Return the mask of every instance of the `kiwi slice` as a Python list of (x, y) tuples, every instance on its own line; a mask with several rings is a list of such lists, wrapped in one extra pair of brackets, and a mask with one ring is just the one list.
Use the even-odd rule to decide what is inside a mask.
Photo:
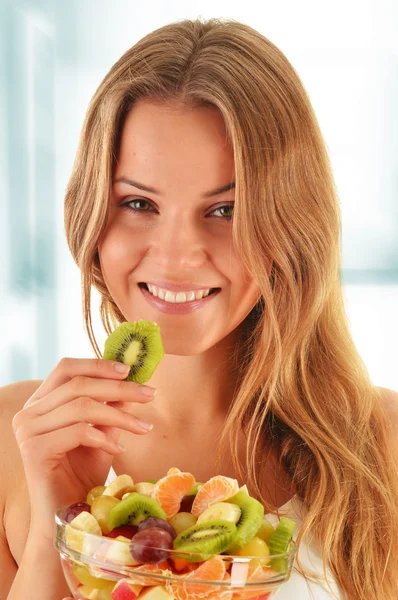
[(224, 551), (230, 544), (232, 539), (236, 533), (236, 527), (234, 523), (220, 519), (213, 519), (200, 524), (197, 524), (182, 532), (174, 539), (173, 546), (174, 550), (191, 553), (191, 556), (182, 554), (174, 555), (191, 562), (199, 562), (207, 560)]
[[(296, 528), (296, 522), (286, 517), (281, 517), (279, 522), (274, 532), (271, 536), (268, 543), (270, 555), (276, 555), (285, 553), (290, 551), (292, 547), (292, 538)], [(288, 557), (280, 557), (272, 558), (271, 556), (270, 565), (277, 572), (281, 572), (287, 570), (288, 566)]]
[(241, 515), (239, 520), (236, 524), (236, 533), (225, 552), (226, 554), (230, 553), (234, 553), (241, 549), (247, 542), (253, 538), (259, 529), (264, 519), (264, 508), (262, 504), (254, 498), (251, 497), (246, 493), (242, 491), (236, 494), (231, 498), (227, 499), (226, 502), (236, 504), (241, 510)]
[(191, 489), (186, 495), (196, 495), (199, 490), (203, 485), (203, 483), (201, 482), (195, 482), (195, 483)]
[(133, 492), (128, 496), (110, 509), (108, 517), (108, 527), (111, 531), (116, 527), (124, 525), (134, 525), (138, 526), (140, 522), (150, 517), (155, 517), (167, 520), (167, 515), (158, 502), (154, 499), (135, 492)]
[(118, 326), (108, 337), (105, 342), (103, 358), (109, 360), (114, 360), (130, 366), (130, 371), (125, 380), (144, 383), (150, 379), (164, 354), (164, 350), (161, 338), (159, 326), (155, 323), (144, 320), (133, 322), (125, 322)]

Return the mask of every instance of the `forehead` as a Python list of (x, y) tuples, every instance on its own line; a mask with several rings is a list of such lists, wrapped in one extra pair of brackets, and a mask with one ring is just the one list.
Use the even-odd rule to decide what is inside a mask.
[(209, 107), (191, 108), (177, 108), (164, 104), (140, 100), (132, 108), (126, 117), (122, 130), (116, 174), (125, 176), (134, 175), (140, 180), (147, 176), (154, 184), (161, 178), (168, 179), (169, 175), (184, 180), (204, 178), (208, 181), (216, 178), (224, 181), (214, 181), (214, 187), (227, 182), (234, 173), (234, 161), (233, 150), (228, 140), (227, 134), (222, 116), (216, 108)]

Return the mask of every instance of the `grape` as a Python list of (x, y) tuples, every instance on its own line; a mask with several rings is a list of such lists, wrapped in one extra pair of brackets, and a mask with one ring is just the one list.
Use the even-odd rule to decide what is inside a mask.
[(127, 525), (123, 526), (116, 527), (109, 533), (108, 533), (106, 537), (111, 538), (115, 538), (121, 535), (130, 539), (136, 534), (138, 530), (138, 526), (132, 526)]
[(130, 545), (130, 552), (134, 559), (142, 563), (150, 563), (154, 564), (159, 563), (167, 559), (169, 554), (167, 551), (173, 549), (173, 540), (170, 534), (164, 529), (160, 527), (149, 527), (137, 532)]
[(138, 531), (142, 530), (149, 527), (160, 527), (164, 529), (169, 532), (173, 540), (176, 536), (176, 533), (172, 526), (166, 520), (159, 518), (154, 517), (150, 517), (140, 522), (138, 526)]
[(82, 512), (85, 511), (90, 512), (90, 506), (88, 503), (84, 502), (76, 502), (67, 507), (64, 513), (64, 520), (68, 523), (69, 523), (77, 516)]
[(179, 512), (191, 512), (193, 502), (196, 496), (197, 495), (186, 495), (182, 498), (180, 507)]
[(100, 495), (95, 498), (91, 506), (91, 513), (97, 520), (101, 528), (103, 534), (106, 535), (110, 532), (109, 524), (108, 523), (110, 510), (119, 503), (121, 503), (119, 499), (112, 496), (108, 496)]
[(103, 493), (106, 488), (105, 486), (96, 486), (89, 491), (87, 495), (87, 503), (91, 506), (95, 498), (103, 494)]

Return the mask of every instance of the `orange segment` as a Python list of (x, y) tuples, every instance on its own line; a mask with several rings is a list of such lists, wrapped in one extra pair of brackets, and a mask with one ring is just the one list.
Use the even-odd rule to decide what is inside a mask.
[(218, 475), (208, 480), (199, 490), (194, 500), (191, 511), (193, 515), (197, 517), (209, 506), (214, 503), (224, 501), (233, 496), (239, 491), (239, 485), (237, 480), (222, 475)]
[(224, 562), (218, 555), (201, 564), (198, 568), (185, 577), (183, 585), (178, 585), (171, 583), (172, 590), (177, 600), (185, 600), (222, 598), (228, 600), (224, 595), (220, 595), (220, 586), (207, 586), (203, 584), (194, 583), (195, 580), (201, 580), (218, 582), (223, 580), (226, 571)]
[(166, 476), (158, 480), (152, 492), (152, 496), (161, 506), (166, 513), (167, 517), (170, 518), (178, 512), (180, 507), (182, 498), (189, 492), (195, 483), (195, 478), (191, 473), (185, 472), (181, 472), (179, 469), (171, 468)]
[(142, 575), (131, 573), (129, 574), (128, 579), (130, 584), (135, 584), (145, 586), (163, 585), (163, 580), (154, 577), (150, 577), (151, 573), (156, 575), (171, 576), (175, 576), (172, 571), (168, 562), (164, 561), (157, 564), (147, 564), (134, 567), (135, 572), (149, 574), (147, 575)]
[(233, 593), (233, 600), (247, 600), (251, 599), (255, 600), (259, 596), (268, 594), (267, 593), (268, 590), (270, 594), (270, 590), (264, 589), (264, 580), (273, 576), (277, 573), (271, 569), (263, 568), (262, 566), (258, 566), (253, 569), (253, 567), (249, 567), (249, 575), (247, 579), (249, 583), (261, 582), (261, 587), (254, 587), (246, 589), (235, 589)]

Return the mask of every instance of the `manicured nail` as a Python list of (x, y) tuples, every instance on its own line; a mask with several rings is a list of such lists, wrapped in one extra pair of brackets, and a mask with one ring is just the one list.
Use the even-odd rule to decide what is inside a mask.
[(150, 424), (144, 421), (137, 419), (137, 423), (140, 427), (146, 431), (148, 431), (152, 430), (153, 426), (153, 424)]
[(114, 364), (114, 369), (118, 372), (127, 374), (130, 370), (130, 366), (119, 362), (115, 363)]
[(149, 386), (144, 385), (140, 385), (138, 390), (141, 395), (153, 398), (155, 396), (157, 389)]
[(123, 444), (117, 443), (117, 447), (123, 452), (126, 450), (125, 446), (121, 445)]

